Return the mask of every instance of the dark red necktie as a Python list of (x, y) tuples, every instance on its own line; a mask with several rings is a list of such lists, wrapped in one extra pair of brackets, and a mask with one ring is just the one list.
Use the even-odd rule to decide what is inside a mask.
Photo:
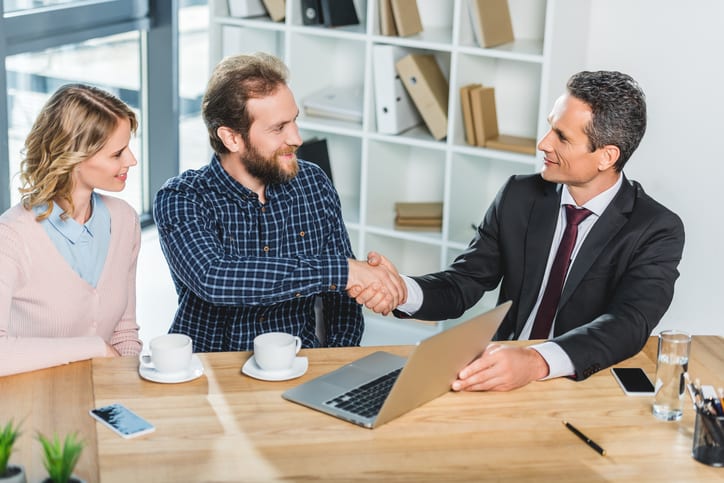
[(578, 225), (593, 212), (584, 208), (578, 209), (574, 205), (565, 204), (567, 224), (552, 266), (544, 293), (536, 315), (529, 339), (548, 339), (553, 320), (557, 310), (563, 286), (570, 263), (578, 232)]

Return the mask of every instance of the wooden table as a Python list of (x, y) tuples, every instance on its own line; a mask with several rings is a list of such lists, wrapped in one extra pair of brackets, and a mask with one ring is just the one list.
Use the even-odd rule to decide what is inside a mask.
[[(337, 481), (357, 479), (393, 480), (622, 481), (724, 481), (724, 470), (703, 465), (691, 458), (694, 411), (688, 403), (681, 422), (660, 422), (651, 415), (651, 397), (625, 397), (607, 369), (578, 384), (565, 378), (535, 383), (508, 393), (449, 393), (377, 429), (367, 430), (281, 399), (282, 391), (380, 348), (358, 348), (302, 350), (311, 362), (308, 373), (300, 379), (282, 382), (256, 381), (239, 372), (249, 352), (200, 354), (206, 375), (194, 381), (177, 385), (156, 384), (139, 379), (136, 358), (100, 359), (26, 374), (0, 378), (0, 414), (27, 417), (23, 425), (25, 431), (11, 460), (26, 465), (33, 483), (44, 476), (35, 430), (68, 432), (77, 429), (88, 443), (76, 473), (90, 482), (161, 482), (305, 480), (323, 479)], [(126, 441), (91, 419), (87, 409), (112, 402), (121, 402), (157, 425), (155, 433)], [(716, 386), (724, 386), (724, 338), (715, 336), (694, 337), (689, 371), (693, 377)], [(652, 338), (643, 352), (619, 365), (641, 367), (653, 378), (655, 367), (656, 338)], [(600, 456), (560, 424), (566, 418), (607, 450), (607, 457)], [(405, 355), (412, 347), (396, 346), (382, 349)]]

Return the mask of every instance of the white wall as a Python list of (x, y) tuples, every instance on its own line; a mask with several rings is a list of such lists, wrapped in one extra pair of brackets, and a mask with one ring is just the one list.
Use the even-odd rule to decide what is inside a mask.
[(639, 181), (650, 195), (677, 213), (683, 220), (686, 232), (686, 242), (673, 304), (655, 331), (665, 328), (678, 328), (696, 334), (724, 334), (724, 224), (724, 214), (717, 212), (724, 196), (724, 1), (718, 0), (592, 0), (587, 70), (619, 70), (629, 74), (639, 81), (647, 95), (648, 113), (648, 129), (640, 147), (624, 170), (628, 177)]

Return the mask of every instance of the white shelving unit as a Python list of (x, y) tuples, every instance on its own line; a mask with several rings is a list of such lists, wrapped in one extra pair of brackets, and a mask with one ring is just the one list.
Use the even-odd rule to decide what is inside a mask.
[[(299, 125), (303, 140), (314, 136), (327, 138), (335, 185), (341, 197), (344, 215), (356, 255), (361, 258), (371, 249), (386, 254), (403, 274), (423, 274), (446, 267), (468, 244), (477, 225), (502, 184), (510, 175), (536, 172), (540, 159), (536, 156), (469, 146), (465, 142), (459, 95), (460, 86), (474, 82), (495, 87), (499, 128), (502, 133), (539, 139), (548, 130), (546, 119), (555, 99), (563, 92), (567, 78), (584, 67), (590, 0), (508, 0), (516, 41), (495, 48), (479, 48), (474, 40), (466, 0), (417, 0), (424, 31), (412, 37), (380, 36), (378, 0), (354, 0), (360, 25), (331, 28), (302, 25), (300, 0), (287, 0), (285, 22), (273, 22), (267, 18), (230, 18), (226, 0), (211, 0), (211, 60), (213, 64), (227, 55), (265, 51), (283, 58), (291, 73), (290, 85), (299, 105), (310, 94), (325, 87), (363, 87), (364, 116), (361, 123), (342, 122), (300, 114)], [(378, 44), (401, 46), (413, 52), (433, 54), (450, 85), (447, 138), (436, 142), (423, 125), (398, 135), (379, 134), (376, 129), (372, 47)], [(443, 227), (439, 233), (394, 230), (394, 203), (398, 201), (443, 201)], [(389, 343), (408, 343), (443, 329), (452, 322), (425, 324), (366, 315), (368, 327), (380, 324), (390, 333)], [(488, 294), (464, 318), (492, 307), (498, 294)]]

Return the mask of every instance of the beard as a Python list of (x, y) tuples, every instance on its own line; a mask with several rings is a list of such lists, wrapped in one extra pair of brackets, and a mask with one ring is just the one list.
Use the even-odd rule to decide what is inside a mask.
[(296, 156), (291, 160), (287, 169), (285, 170), (283, 164), (278, 158), (279, 156), (291, 154), (295, 153), (298, 147), (290, 146), (276, 150), (270, 158), (265, 158), (252, 144), (247, 142), (247, 149), (245, 154), (241, 156), (241, 161), (248, 173), (258, 179), (266, 185), (287, 183), (293, 179), (298, 173), (298, 165)]

